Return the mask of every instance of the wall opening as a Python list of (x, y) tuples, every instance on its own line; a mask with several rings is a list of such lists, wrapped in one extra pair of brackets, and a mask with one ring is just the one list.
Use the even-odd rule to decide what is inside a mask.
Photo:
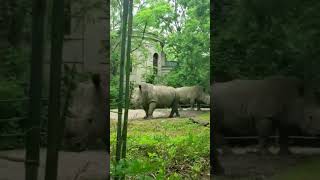
[(154, 53), (153, 58), (153, 71), (156, 76), (158, 73), (158, 55), (159, 57), (158, 53)]

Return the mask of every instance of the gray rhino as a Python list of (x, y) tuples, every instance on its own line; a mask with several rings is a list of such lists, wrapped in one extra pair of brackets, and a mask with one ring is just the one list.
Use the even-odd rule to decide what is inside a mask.
[(213, 84), (212, 89), (213, 102), (211, 107), (213, 108), (213, 118), (215, 126), (215, 132), (214, 137), (217, 143), (222, 140), (218, 137), (222, 137), (223, 133), (227, 131), (237, 134), (257, 133), (259, 137), (259, 148), (261, 152), (267, 153), (266, 141), (271, 132), (272, 126), (275, 125), (279, 130), (280, 154), (289, 154), (288, 143), (288, 134), (291, 127), (297, 127), (307, 133), (316, 134), (320, 134), (320, 113), (318, 105), (305, 98), (303, 94), (304, 86), (303, 82), (295, 78), (277, 76), (266, 78), (262, 80), (235, 80), (227, 82)]
[(185, 87), (175, 88), (180, 98), (179, 105), (183, 105), (190, 104), (191, 106), (191, 110), (193, 110), (195, 105), (196, 103), (198, 112), (200, 109), (200, 104), (203, 103), (207, 104), (208, 106), (210, 103), (210, 96), (206, 93), (205, 92), (203, 87), (199, 86), (189, 86)]
[(101, 79), (105, 79), (101, 75), (97, 75), (92, 76), (92, 80), (84, 82), (79, 83), (76, 88), (72, 93), (71, 102), (68, 108), (68, 114), (66, 118), (64, 136), (63, 143), (66, 149), (70, 149), (79, 150), (83, 150), (88, 147), (93, 147), (97, 145), (102, 139), (105, 144), (107, 141), (107, 118), (108, 114), (107, 109), (107, 99), (106, 99), (108, 91), (106, 82)]
[(147, 83), (140, 83), (136, 89), (135, 88), (132, 98), (131, 102), (132, 100), (133, 107), (137, 108), (138, 107), (142, 107), (144, 110), (146, 114), (145, 119), (152, 118), (153, 112), (156, 108), (165, 108), (169, 107), (172, 108), (171, 112), (169, 117), (173, 117), (174, 113), (176, 116), (180, 116), (178, 110), (179, 97), (176, 92), (175, 88), (167, 86), (158, 85), (154, 85)]

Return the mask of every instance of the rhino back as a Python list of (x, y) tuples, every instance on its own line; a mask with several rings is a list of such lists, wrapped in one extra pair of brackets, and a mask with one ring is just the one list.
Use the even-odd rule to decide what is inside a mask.
[(173, 103), (178, 96), (176, 96), (176, 92), (174, 88), (173, 87), (161, 86), (154, 86), (152, 94), (153, 99), (157, 102), (157, 107), (171, 107)]
[(255, 119), (262, 118), (275, 117), (273, 116), (283, 115), (283, 113), (286, 109), (288, 105), (292, 103), (295, 99), (298, 93), (295, 83), (290, 82), (285, 79), (268, 79), (266, 80), (234, 80), (229, 82), (221, 83), (217, 83), (212, 86), (212, 93), (215, 107), (218, 114), (221, 113), (224, 115), (223, 122), (220, 122), (226, 126), (233, 127), (239, 127), (244, 126), (250, 124), (250, 120)]
[(256, 85), (256, 81), (242, 80), (235, 80), (233, 81), (213, 84), (212, 89), (214, 112), (215, 119), (217, 123), (221, 125), (223, 129), (227, 129), (234, 133), (238, 133), (242, 134), (242, 128), (248, 130), (248, 126), (250, 123), (250, 115), (248, 112), (248, 106), (252, 97), (252, 95), (255, 96), (250, 90)]
[(189, 87), (185, 87), (177, 88), (177, 92), (180, 98), (180, 102), (186, 104), (186, 103), (190, 103), (190, 100), (193, 99), (198, 99), (200, 98), (202, 94), (202, 90), (204, 90), (199, 86), (191, 86)]

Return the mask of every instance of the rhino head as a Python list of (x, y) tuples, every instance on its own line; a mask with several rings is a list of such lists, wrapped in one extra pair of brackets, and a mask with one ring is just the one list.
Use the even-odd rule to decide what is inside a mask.
[(303, 120), (300, 125), (301, 129), (305, 132), (311, 135), (318, 136), (320, 137), (320, 106), (318, 105), (314, 105), (305, 105), (303, 114), (304, 116)]
[(100, 75), (95, 74), (97, 75), (93, 75), (91, 81), (82, 82), (77, 85), (76, 89), (72, 92), (70, 104), (68, 108), (68, 113), (66, 117), (64, 137), (64, 145), (66, 145), (68, 149), (83, 150), (87, 147), (90, 142), (96, 141), (98, 137), (102, 137), (106, 136), (106, 124), (107, 112), (106, 91), (101, 82)]
[(304, 121), (302, 121), (301, 127), (303, 131), (311, 135), (319, 136), (320, 138), (320, 89), (318, 85), (317, 84), (319, 83), (314, 83), (316, 84), (311, 84), (311, 86), (304, 86), (304, 109), (303, 113), (304, 117), (303, 116)]
[(142, 101), (141, 100), (141, 96), (139, 88), (134, 88), (132, 91), (131, 95), (130, 104), (130, 108), (134, 109), (138, 109), (141, 108)]
[(144, 103), (147, 102), (146, 99), (147, 98), (148, 98), (149, 85), (146, 83), (142, 83), (138, 84), (138, 87), (134, 88), (131, 97), (131, 103), (130, 107), (134, 109), (142, 109)]
[(302, 131), (307, 134), (315, 136), (319, 136), (320, 134), (320, 102), (317, 97), (313, 90), (312, 89), (314, 88), (304, 88), (304, 95), (299, 98), (297, 98), (291, 107), (291, 111), (289, 114), (289, 119), (291, 119), (295, 124), (299, 126)]
[(210, 95), (206, 93), (202, 93), (201, 98), (200, 96), (200, 101), (206, 104), (206, 105), (210, 105)]

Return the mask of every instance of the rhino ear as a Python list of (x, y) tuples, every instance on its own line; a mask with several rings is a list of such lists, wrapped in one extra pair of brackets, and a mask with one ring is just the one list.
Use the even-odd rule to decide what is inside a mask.
[(99, 87), (101, 83), (100, 75), (98, 74), (93, 74), (91, 78), (92, 81), (95, 86), (95, 87)]

